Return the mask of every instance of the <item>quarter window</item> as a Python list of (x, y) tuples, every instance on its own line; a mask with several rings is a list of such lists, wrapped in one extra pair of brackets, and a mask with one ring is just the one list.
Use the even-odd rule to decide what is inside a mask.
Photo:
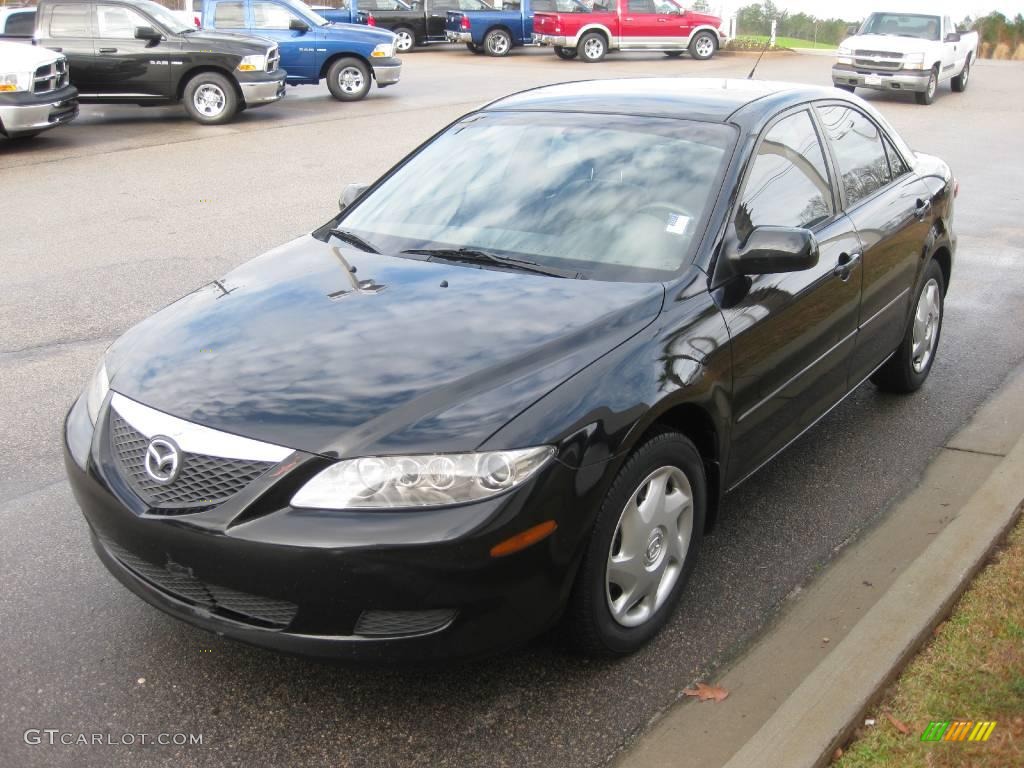
[(894, 147), (890, 140), (887, 137), (884, 142), (886, 152), (888, 157), (892, 179), (894, 180), (909, 172), (909, 168), (904, 159)]
[(735, 220), (737, 235), (744, 242), (755, 226), (812, 227), (833, 215), (833, 196), (821, 143), (809, 113), (802, 111), (780, 121), (771, 128), (760, 143), (745, 185), (741, 204)]
[(146, 26), (153, 27), (152, 23), (130, 8), (118, 6), (108, 6), (98, 5), (96, 9), (96, 21), (97, 37), (107, 39), (134, 39), (135, 28)]
[(60, 5), (54, 6), (50, 21), (50, 36), (56, 38), (91, 37), (89, 20), (90, 8), (88, 4), (78, 4), (74, 5)]
[(887, 184), (891, 179), (889, 164), (879, 131), (873, 122), (860, 112), (852, 108), (840, 106), (828, 106), (818, 108), (824, 128), (833, 148), (847, 198), (848, 204), (853, 205)]
[(246, 28), (243, 4), (234, 2), (221, 2), (216, 5), (214, 15), (214, 28)]

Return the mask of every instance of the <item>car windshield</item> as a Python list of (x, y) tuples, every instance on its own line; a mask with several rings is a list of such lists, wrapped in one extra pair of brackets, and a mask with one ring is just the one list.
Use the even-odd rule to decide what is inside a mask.
[(586, 114), (492, 112), (469, 115), (425, 147), (358, 204), (341, 215), (338, 225), (387, 253), (397, 254), (410, 249), (474, 249), (518, 259), (596, 279), (638, 281), (666, 279), (692, 258), (718, 191), (735, 132), (730, 126), (663, 118)]
[(858, 33), (863, 34), (871, 34), (910, 37), (936, 41), (940, 39), (940, 20), (938, 16), (911, 14), (885, 13), (873, 13), (864, 23)]
[(284, 3), (292, 8), (301, 16), (306, 18), (311, 21), (317, 26), (327, 26), (330, 22), (321, 16), (302, 0), (284, 0)]
[(137, 7), (149, 15), (156, 22), (167, 31), (175, 34), (179, 34), (196, 30), (195, 26), (187, 23), (173, 12), (151, 0), (138, 0)]

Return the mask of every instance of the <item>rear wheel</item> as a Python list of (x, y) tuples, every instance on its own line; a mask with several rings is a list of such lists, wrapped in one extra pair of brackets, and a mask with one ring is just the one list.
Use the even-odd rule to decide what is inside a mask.
[(407, 27), (396, 27), (393, 31), (397, 38), (396, 43), (396, 51), (399, 53), (407, 53), (413, 50), (415, 46), (415, 35), (412, 29)]
[(930, 72), (929, 79), (925, 91), (921, 92), (915, 92), (915, 99), (918, 104), (923, 105), (929, 105), (933, 103), (937, 91), (938, 83), (938, 73), (937, 68), (933, 68)]
[(512, 47), (512, 40), (510, 34), (501, 28), (488, 31), (484, 39), (484, 48), (487, 55), (495, 57), (502, 57), (508, 55)]
[(233, 86), (224, 75), (213, 72), (201, 72), (188, 81), (185, 87), (183, 97), (184, 105), (191, 118), (197, 122), (208, 125), (222, 124), (231, 120), (239, 109), (239, 98)]
[(664, 431), (651, 438), (636, 450), (616, 477), (599, 512), (573, 589), (566, 616), (567, 628), (576, 647), (588, 655), (617, 656), (635, 652), (661, 629), (672, 613), (692, 568), (702, 538), (706, 511), (706, 484), (703, 462), (694, 444), (678, 432)]
[(717, 48), (717, 40), (709, 31), (701, 31), (692, 39), (689, 46), (689, 50), (691, 57), (700, 60), (706, 60), (712, 58)]
[(966, 90), (969, 81), (971, 62), (969, 57), (965, 62), (964, 67), (960, 74), (954, 77), (951, 81), (952, 90), (956, 92), (962, 92)]
[(591, 32), (584, 35), (579, 41), (577, 49), (579, 57), (584, 61), (588, 63), (595, 63), (601, 61), (605, 56), (607, 52), (607, 42), (605, 38), (601, 33), (595, 32)]
[(577, 54), (577, 49), (567, 47), (555, 46), (554, 49), (555, 54), (561, 59), (566, 60), (570, 60), (576, 58)]
[(327, 74), (327, 81), (328, 87), (333, 97), (341, 101), (354, 101), (363, 99), (370, 90), (371, 78), (368, 66), (356, 58), (340, 58), (331, 65)]

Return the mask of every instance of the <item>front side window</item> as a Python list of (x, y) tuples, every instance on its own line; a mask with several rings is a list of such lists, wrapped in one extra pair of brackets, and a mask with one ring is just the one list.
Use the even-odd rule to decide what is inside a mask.
[(292, 19), (297, 17), (284, 7), (275, 3), (265, 2), (257, 2), (252, 4), (253, 18), (253, 26), (258, 29), (288, 30)]
[(737, 134), (728, 125), (628, 116), (507, 112), (471, 115), (432, 142), (367, 197), (343, 214), (339, 226), (352, 231), (385, 253), (398, 254), (407, 249), (468, 248), (524, 259), (546, 266), (577, 272), (591, 279), (638, 281), (666, 279), (691, 260), (718, 192), (726, 161)]
[(95, 7), (96, 13), (96, 37), (107, 39), (134, 39), (136, 27), (152, 27), (152, 23), (132, 9), (122, 6), (109, 6), (99, 5)]
[(90, 7), (86, 4), (54, 5), (51, 15), (49, 29), (51, 37), (61, 38), (91, 37), (90, 20), (89, 21)]
[(838, 105), (818, 108), (821, 120), (834, 153), (849, 205), (855, 204), (889, 183), (891, 178), (889, 164), (879, 131), (873, 122), (862, 113), (852, 108)]
[(213, 24), (215, 28), (243, 28), (246, 26), (244, 9), (242, 2), (219, 2), (215, 7)]
[(770, 128), (759, 145), (748, 176), (735, 221), (737, 236), (743, 243), (754, 228), (760, 226), (812, 227), (830, 218), (834, 212), (832, 191), (822, 146), (810, 114), (805, 110), (783, 119)]

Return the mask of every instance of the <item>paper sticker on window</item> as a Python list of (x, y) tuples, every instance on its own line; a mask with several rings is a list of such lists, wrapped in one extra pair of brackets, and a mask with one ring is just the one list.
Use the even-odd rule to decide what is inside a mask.
[(680, 235), (684, 234), (691, 220), (690, 217), (680, 214), (670, 213), (668, 219), (665, 231), (669, 233)]

